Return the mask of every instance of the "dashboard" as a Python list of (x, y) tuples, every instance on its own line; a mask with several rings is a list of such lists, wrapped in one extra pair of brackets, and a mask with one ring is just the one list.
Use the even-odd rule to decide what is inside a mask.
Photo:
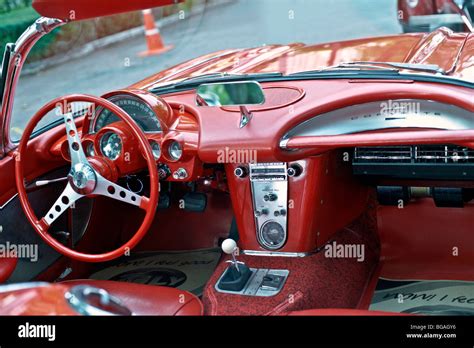
[[(316, 146), (288, 149), (281, 143), (289, 138), (312, 139), (325, 137), (330, 142), (342, 136), (365, 135), (369, 138), (383, 131), (399, 130), (416, 128), (422, 130), (439, 129), (446, 133), (474, 129), (469, 90), (459, 87), (430, 84), (393, 83), (325, 80), (327, 81), (298, 81), (263, 84), (267, 94), (272, 90), (281, 91), (269, 98), (276, 107), (251, 109), (255, 116), (246, 128), (239, 128), (240, 114), (238, 109), (195, 107), (195, 90), (160, 96), (147, 91), (139, 83), (126, 89), (113, 91), (102, 96), (122, 108), (131, 116), (144, 132), (151, 145), (157, 164), (165, 168), (163, 176), (170, 180), (191, 181), (204, 171), (202, 163), (222, 163), (222, 154), (256, 153), (258, 162), (288, 162), (301, 160), (335, 148), (356, 148), (359, 158), (353, 163), (361, 168), (371, 161), (363, 152), (368, 145), (353, 143), (346, 146), (339, 144), (332, 147)], [(93, 119), (85, 118), (83, 129), (88, 130), (83, 136), (84, 148), (89, 156), (104, 156), (118, 166), (122, 175), (136, 172), (144, 168), (139, 149), (129, 132), (113, 113), (107, 110), (97, 110)], [(285, 99), (281, 96), (289, 90), (303, 91), (298, 98)], [(68, 152), (65, 143), (61, 152)], [(454, 144), (469, 148), (469, 144)], [(459, 151), (453, 151), (455, 159)], [(437, 142), (442, 145), (449, 142)], [(417, 145), (410, 142), (406, 145)]]
[[(125, 110), (142, 129), (152, 148), (161, 180), (199, 183), (230, 192), (243, 249), (264, 252), (288, 252), (313, 250), (315, 246), (325, 242), (330, 235), (361, 214), (367, 203), (367, 187), (382, 186), (381, 197), (407, 197), (407, 187), (447, 185), (450, 190), (432, 189), (440, 206), (454, 206), (467, 196), (465, 188), (474, 178), (474, 144), (446, 141), (438, 133), (468, 132), (474, 128), (472, 90), (438, 84), (389, 83), (374, 81), (297, 81), (264, 84), (264, 89), (288, 87), (302, 91), (299, 98), (283, 98), (279, 93), (270, 99), (275, 107), (248, 108), (254, 114), (248, 125), (243, 128), (239, 127), (241, 115), (238, 108), (196, 107), (194, 90), (160, 96), (147, 92), (139, 84), (124, 90), (114, 91), (103, 96)], [(129, 130), (110, 112), (99, 109), (94, 119), (84, 118), (82, 142), (89, 155), (106, 157), (118, 170), (120, 177), (142, 173), (147, 166)], [(309, 144), (305, 147), (284, 148), (281, 140), (294, 139), (325, 139), (327, 146)], [(422, 133), (430, 134), (433, 129), (439, 130), (435, 139), (424, 140), (422, 144), (414, 143)], [(339, 219), (332, 219), (334, 207), (347, 205), (350, 200), (350, 208), (339, 212)], [(63, 137), (63, 155), (67, 157), (67, 146)], [(403, 139), (397, 135), (411, 133)], [(289, 206), (290, 199), (295, 205)]]

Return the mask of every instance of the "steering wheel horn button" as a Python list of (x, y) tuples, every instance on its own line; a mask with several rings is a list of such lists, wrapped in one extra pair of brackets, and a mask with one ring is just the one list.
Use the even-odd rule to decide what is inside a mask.
[(77, 192), (81, 194), (89, 194), (93, 192), (97, 184), (97, 177), (93, 168), (87, 164), (79, 163), (72, 166), (70, 172), (68, 176), (68, 180), (73, 189)]

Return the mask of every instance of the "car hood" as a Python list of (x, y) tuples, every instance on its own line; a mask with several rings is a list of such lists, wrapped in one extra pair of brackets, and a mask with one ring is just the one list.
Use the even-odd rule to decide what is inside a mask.
[(446, 28), (441, 28), (433, 32), (369, 38), (314, 45), (307, 45), (300, 43), (296, 43), (288, 45), (269, 45), (256, 48), (225, 50), (206, 55), (183, 63), (163, 71), (135, 84), (130, 87), (147, 89), (183, 79), (189, 77), (218, 72), (233, 73), (255, 73), (278, 72), (289, 74), (297, 72), (318, 69), (344, 62), (355, 61), (373, 61), (436, 64), (446, 71), (450, 76), (474, 82), (474, 34), (462, 33), (455, 33)]

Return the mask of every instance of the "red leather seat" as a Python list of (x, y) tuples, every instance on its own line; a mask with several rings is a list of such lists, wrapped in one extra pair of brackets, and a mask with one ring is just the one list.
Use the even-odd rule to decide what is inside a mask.
[(189, 292), (173, 288), (161, 286), (146, 285), (131, 283), (111, 281), (86, 279), (84, 280), (74, 280), (61, 283), (63, 285), (69, 286), (84, 285), (88, 285), (106, 290), (112, 295), (121, 300), (123, 304), (136, 315), (155, 315), (172, 316), (176, 315), (199, 316), (203, 315), (203, 306), (199, 298)]
[(8, 258), (10, 257), (4, 258), (0, 257), (0, 284), (5, 282), (11, 275), (15, 269), (17, 264), (17, 258)]
[(324, 308), (322, 309), (313, 309), (297, 311), (290, 312), (289, 315), (296, 316), (402, 316), (409, 315), (411, 314), (391, 312), (376, 311), (357, 309), (332, 308)]

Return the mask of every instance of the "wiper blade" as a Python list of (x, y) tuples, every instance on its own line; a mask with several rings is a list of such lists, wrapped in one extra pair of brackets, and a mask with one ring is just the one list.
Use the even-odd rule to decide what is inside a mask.
[(365, 71), (370, 70), (381, 71), (391, 73), (398, 73), (402, 70), (420, 71), (446, 75), (445, 71), (437, 65), (431, 64), (402, 63), (394, 62), (383, 62), (361, 61), (354, 61), (352, 62), (345, 62), (317, 70), (300, 72), (292, 74), (290, 76), (320, 73), (331, 71), (344, 70), (348, 70)]
[(369, 65), (380, 67), (386, 66), (387, 67), (403, 70), (421, 71), (428, 72), (436, 73), (446, 75), (446, 71), (435, 64), (427, 64), (411, 63), (389, 62), (380, 62), (360, 61), (351, 62), (347, 63), (349, 66), (354, 65), (365, 66)]

